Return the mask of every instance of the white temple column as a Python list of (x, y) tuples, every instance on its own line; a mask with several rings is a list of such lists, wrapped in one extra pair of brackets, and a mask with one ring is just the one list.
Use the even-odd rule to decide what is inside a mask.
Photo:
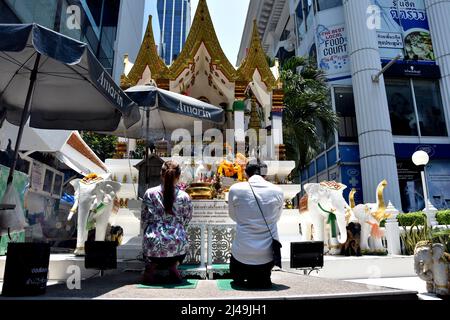
[(282, 121), (283, 119), (282, 114), (278, 113), (272, 113), (272, 135), (274, 140), (274, 144), (277, 145), (281, 145), (284, 143), (283, 140), (283, 132)]
[(449, 39), (450, 25), (450, 0), (426, 0), (426, 6), (434, 50), (437, 62), (440, 67), (441, 73), (441, 83), (440, 87), (442, 95), (444, 110), (447, 122), (447, 128), (450, 133), (450, 43)]
[(387, 179), (388, 185), (384, 193), (386, 201), (390, 201), (397, 207), (401, 207), (401, 202), (397, 168), (389, 111), (385, 87), (383, 76), (379, 82), (374, 82), (371, 76), (381, 71), (381, 62), (378, 45), (376, 30), (370, 30), (367, 25), (368, 14), (367, 10), (372, 3), (368, 0), (343, 0), (349, 43), (353, 87), (355, 102), (359, 140), (361, 169), (364, 198), (365, 203), (374, 203), (376, 199), (376, 188), (382, 180)]
[(236, 101), (233, 106), (234, 114), (234, 131), (235, 141), (237, 145), (237, 148), (236, 153), (241, 153), (245, 154), (245, 102), (243, 101)]
[(272, 141), (274, 150), (273, 151), (275, 157), (276, 155), (277, 159), (275, 160), (278, 160), (279, 155), (275, 153), (275, 149), (276, 147), (284, 144), (283, 139), (283, 127), (282, 120), (283, 122), (282, 112), (272, 112)]

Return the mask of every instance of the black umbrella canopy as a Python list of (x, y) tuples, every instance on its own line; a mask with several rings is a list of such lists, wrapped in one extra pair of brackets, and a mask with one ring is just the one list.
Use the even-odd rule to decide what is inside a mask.
[(152, 107), (155, 106), (159, 109), (168, 112), (205, 121), (211, 122), (219, 124), (223, 124), (224, 120), (224, 111), (223, 109), (188, 96), (172, 92), (152, 86), (137, 86), (126, 90), (126, 92), (130, 98), (140, 106)]
[[(21, 125), (21, 119), (26, 103), (28, 90), (31, 96), (29, 114), (31, 127), (43, 129), (81, 130), (98, 131), (115, 131), (123, 115), (125, 127), (129, 127), (140, 119), (139, 113), (134, 107), (134, 103), (114, 82), (95, 57), (86, 44), (75, 40), (36, 24), (12, 25), (0, 24), (0, 113), (9, 122), (15, 125)], [(33, 82), (33, 90), (29, 90)], [(33, 80), (33, 70), (35, 74)]]
[(123, 124), (119, 125), (119, 129), (112, 134), (137, 139), (157, 140), (165, 138), (170, 140), (170, 134), (177, 129), (186, 129), (193, 133), (195, 122), (201, 121), (204, 130), (216, 127), (224, 123), (224, 111), (223, 109), (196, 99), (180, 94), (175, 93), (149, 85), (141, 85), (130, 88), (124, 92), (138, 105), (140, 106), (141, 120), (131, 127), (125, 130)]

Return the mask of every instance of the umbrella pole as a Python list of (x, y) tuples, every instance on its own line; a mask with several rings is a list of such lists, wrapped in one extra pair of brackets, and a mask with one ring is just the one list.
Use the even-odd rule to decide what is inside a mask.
[(148, 107), (146, 111), (146, 149), (145, 153), (146, 159), (146, 166), (145, 177), (146, 189), (150, 188), (149, 187), (149, 131), (150, 111), (150, 107)]
[(23, 134), (24, 128), (28, 118), (36, 81), (41, 55), (40, 53), (37, 53), (34, 66), (30, 76), (30, 82), (23, 111), (22, 112), (20, 125), (19, 130), (16, 141), (13, 157), (13, 162), (10, 168), (9, 174), (7, 182), (8, 187), (13, 181), (13, 177), (16, 166), (18, 161), (19, 151), (20, 146)]

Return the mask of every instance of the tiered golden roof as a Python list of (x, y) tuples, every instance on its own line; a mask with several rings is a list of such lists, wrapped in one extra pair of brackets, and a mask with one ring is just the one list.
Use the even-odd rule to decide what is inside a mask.
[(143, 74), (147, 66), (148, 66), (153, 79), (163, 79), (169, 77), (169, 69), (157, 53), (157, 47), (154, 39), (154, 35), (152, 25), (152, 16), (149, 16), (149, 20), (144, 38), (135, 63), (128, 75), (122, 75), (121, 80), (121, 86), (124, 88), (128, 88), (137, 85)]
[(271, 70), (267, 61), (267, 57), (262, 46), (260, 38), (258, 31), (256, 20), (254, 20), (253, 24), (253, 28), (251, 41), (249, 50), (247, 56), (237, 71), (237, 75), (240, 80), (244, 80), (250, 82), (252, 81), (255, 70), (258, 70), (264, 83), (265, 83), (269, 90), (276, 88), (277, 85), (276, 80)]
[(203, 44), (211, 57), (212, 63), (217, 69), (221, 71), (230, 82), (250, 83), (253, 79), (254, 73), (257, 69), (270, 92), (278, 86), (275, 78), (271, 71), (265, 55), (257, 29), (255, 20), (249, 52), (247, 56), (237, 71), (226, 57), (221, 47), (215, 31), (206, 0), (200, 0), (198, 6), (190, 31), (185, 44), (181, 52), (171, 66), (167, 67), (162, 59), (158, 56), (153, 34), (151, 16), (150, 17), (145, 36), (137, 58), (135, 64), (128, 75), (122, 75), (121, 86), (125, 88), (136, 85), (141, 78), (146, 67), (148, 66), (151, 72), (151, 77), (158, 83), (165, 83), (169, 81), (173, 81), (194, 63), (194, 59), (201, 45)]
[(202, 43), (203, 43), (212, 59), (212, 63), (219, 69), (220, 69), (227, 79), (232, 82), (235, 81), (236, 71), (225, 55), (221, 47), (215, 31), (206, 0), (200, 0), (198, 6), (190, 31), (183, 48), (181, 52), (170, 68), (172, 80), (175, 80), (190, 64), (194, 63), (194, 58)]

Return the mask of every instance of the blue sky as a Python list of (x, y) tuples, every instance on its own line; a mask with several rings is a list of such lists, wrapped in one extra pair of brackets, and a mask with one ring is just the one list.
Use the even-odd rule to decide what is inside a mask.
[[(241, 42), (242, 34), (246, 19), (249, 2), (251, 0), (208, 0), (208, 6), (211, 14), (215, 29), (223, 50), (230, 61), (234, 66), (236, 63), (237, 57)], [(155, 18), (156, 7), (156, 0), (147, 0), (146, 17), (151, 13)], [(191, 0), (192, 11), (191, 15), (193, 20), (198, 4), (198, 0)], [(155, 30), (159, 29), (159, 27), (155, 25), (157, 20), (154, 18), (154, 26)]]

